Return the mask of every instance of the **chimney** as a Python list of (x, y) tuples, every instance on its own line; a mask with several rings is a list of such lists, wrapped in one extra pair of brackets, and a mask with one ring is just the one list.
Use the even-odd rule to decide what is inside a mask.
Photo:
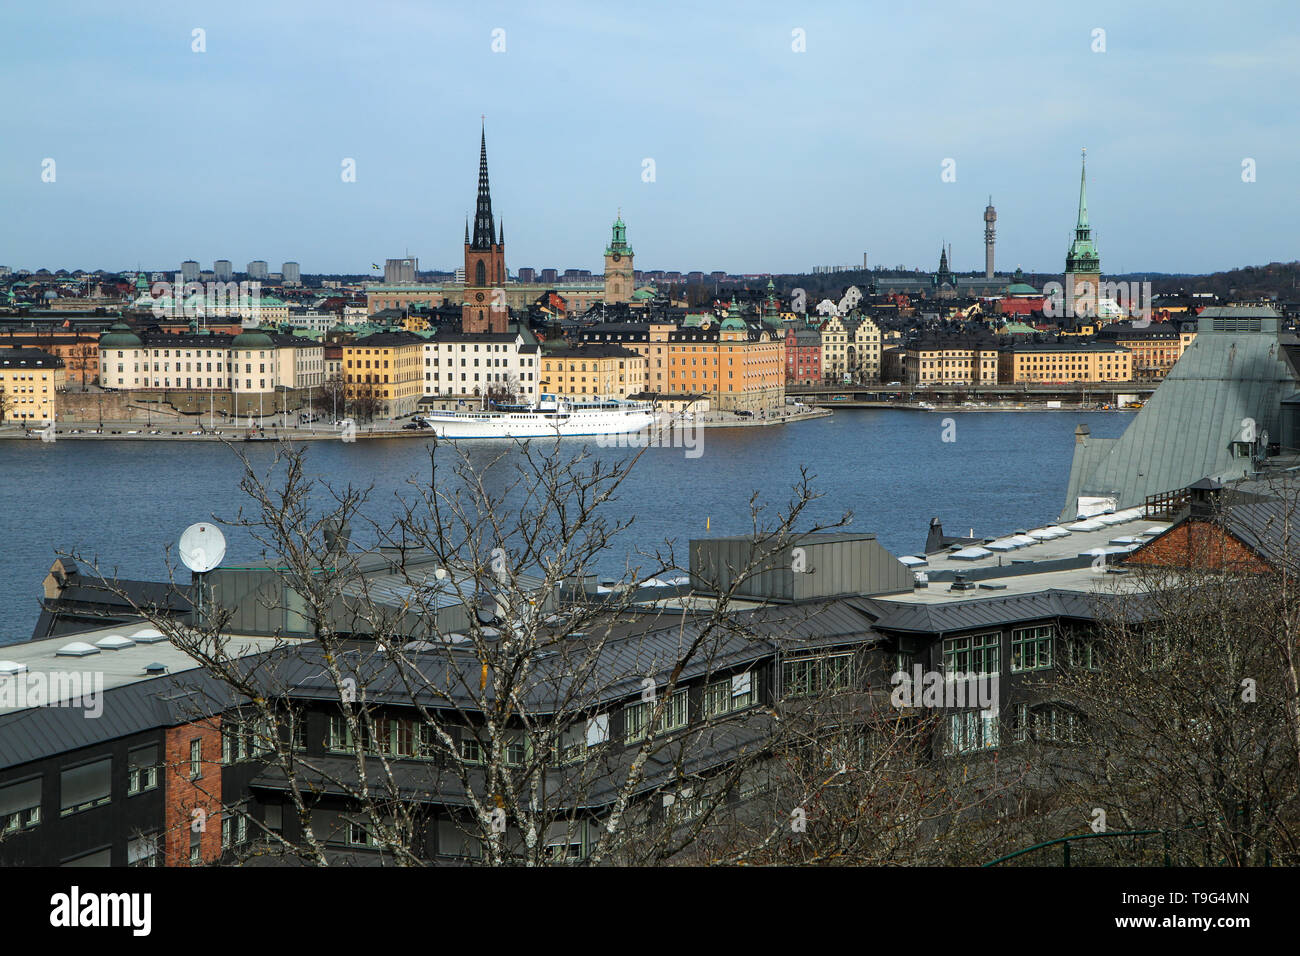
[(1075, 433), (1075, 438), (1076, 444), (1083, 444), (1090, 436), (1090, 429), (1088, 425), (1081, 422), (1076, 428)]

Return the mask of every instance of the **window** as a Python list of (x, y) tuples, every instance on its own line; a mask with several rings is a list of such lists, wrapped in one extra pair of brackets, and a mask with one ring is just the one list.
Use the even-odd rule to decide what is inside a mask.
[(1101, 669), (1101, 654), (1100, 649), (1094, 640), (1076, 637), (1069, 640), (1067, 644), (1069, 655), (1070, 666), (1096, 671)]
[(189, 775), (192, 780), (201, 778), (202, 772), (202, 739), (193, 739), (190, 744), (190, 768)]
[(654, 701), (641, 701), (633, 704), (626, 705), (623, 710), (624, 720), (624, 738), (629, 743), (642, 739), (645, 735), (649, 718), (655, 703)]
[(1012, 634), (1012, 653), (1011, 668), (1012, 672), (1022, 672), (1049, 668), (1053, 666), (1054, 626), (1048, 625), (1014, 630)]
[(1000, 652), (1001, 636), (999, 631), (993, 633), (945, 639), (943, 649), (945, 677), (949, 679), (959, 678), (963, 676), (998, 674), (1000, 670)]
[(460, 744), (460, 751), (462, 759), (466, 762), (471, 763), (481, 763), (483, 760), (483, 748), (478, 740), (466, 731), (462, 733), (462, 738)]
[(354, 742), (351, 728), (347, 718), (342, 715), (335, 715), (330, 717), (328, 742), (327, 746), (330, 751), (339, 752), (347, 752), (352, 751)]
[(158, 748), (156, 744), (130, 750), (128, 756), (127, 795), (134, 795), (158, 787)]
[(547, 843), (547, 851), (550, 861), (557, 864), (580, 861), (583, 857), (582, 842), (576, 838), (564, 837)]
[(153, 833), (140, 836), (129, 840), (127, 846), (127, 865), (131, 867), (155, 867), (159, 865), (159, 834)]
[(200, 842), (201, 836), (201, 832), (191, 828), (190, 837), (190, 844), (189, 861), (190, 865), (197, 865), (202, 863), (201, 847)]
[(62, 771), (60, 775), (61, 816), (65, 816), (107, 803), (111, 800), (111, 758), (105, 758), (94, 762)]
[(717, 716), (724, 714), (729, 710), (730, 702), (730, 681), (723, 680), (706, 685), (704, 693), (703, 713), (706, 718)]
[(786, 697), (810, 696), (828, 690), (843, 690), (852, 689), (854, 680), (853, 654), (833, 654), (828, 656), (803, 658), (785, 661), (782, 670), (783, 689)]
[(593, 748), (609, 741), (609, 714), (600, 714), (588, 720), (586, 726), (585, 740), (587, 748)]
[(0, 832), (7, 833), (36, 826), (40, 822), (42, 778), (36, 777), (29, 780), (13, 783), (0, 788)]
[(1028, 704), (1021, 703), (1016, 706), (1015, 728), (1016, 740), (1021, 742), (1031, 739), (1037, 741), (1059, 743), (1077, 743), (1083, 740), (1082, 720), (1076, 712), (1063, 706), (1052, 704), (1031, 708)]
[(375, 841), (373, 836), (363, 823), (355, 821), (349, 821), (348, 826), (348, 845), (369, 847), (375, 845)]
[(999, 727), (996, 715), (975, 711), (965, 711), (949, 715), (946, 752), (950, 754), (971, 752), (976, 750), (996, 748), (999, 744)]

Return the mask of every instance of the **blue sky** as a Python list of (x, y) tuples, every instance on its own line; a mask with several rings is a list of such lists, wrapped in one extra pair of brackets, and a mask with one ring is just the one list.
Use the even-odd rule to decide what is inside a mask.
[[(1296, 258), (1300, 173), (1295, 97), (1300, 63), (1300, 4), (1159, 2), (835, 3), (568, 3), (226, 2), (7, 3), (0, 12), (0, 88), (5, 91), (5, 132), (0, 146), (0, 264), (31, 268), (176, 268), (182, 259), (300, 261), (305, 272), (358, 271), (410, 250), (425, 268), (454, 268), (475, 192), (480, 114), (486, 114), (495, 213), (505, 218), (508, 267), (599, 268), (610, 223), (621, 206), (639, 268), (788, 272), (823, 264), (935, 265), (942, 241), (952, 243), (955, 268), (983, 268), (982, 211), (990, 193), (998, 210), (998, 268), (1060, 271), (1075, 216), (1080, 146), (1088, 146), (1090, 210), (1105, 271), (1204, 271)], [(191, 52), (194, 28), (206, 30), (206, 53)], [(356, 160), (356, 182), (341, 181), (342, 159)], [(940, 180), (945, 158), (956, 160), (956, 182)], [(45, 158), (55, 159), (56, 182), (41, 182)], [(1245, 158), (1256, 163), (1256, 182), (1241, 181)], [(497, 28), (505, 30), (505, 53), (491, 51)], [(804, 31), (807, 52), (792, 51), (795, 29)], [(1105, 30), (1105, 52), (1092, 52), (1096, 28)], [(655, 162), (655, 182), (641, 179), (645, 158)]]

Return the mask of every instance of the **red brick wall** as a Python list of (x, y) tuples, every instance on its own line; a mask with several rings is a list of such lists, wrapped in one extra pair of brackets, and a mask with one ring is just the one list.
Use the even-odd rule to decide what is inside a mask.
[(1124, 560), (1128, 564), (1183, 568), (1225, 569), (1244, 570), (1262, 573), (1268, 571), (1268, 565), (1239, 540), (1212, 523), (1202, 520), (1188, 520), (1149, 543)]
[[(164, 761), (162, 773), (164, 793), (164, 866), (190, 866), (190, 846), (192, 827), (196, 819), (203, 819), (199, 842), (203, 862), (217, 861), (221, 855), (221, 788), (222, 774), (220, 717), (214, 717), (167, 730), (164, 737)], [(197, 780), (190, 777), (190, 747), (193, 739), (201, 739), (201, 775)], [(197, 817), (194, 810), (203, 810), (204, 817)]]

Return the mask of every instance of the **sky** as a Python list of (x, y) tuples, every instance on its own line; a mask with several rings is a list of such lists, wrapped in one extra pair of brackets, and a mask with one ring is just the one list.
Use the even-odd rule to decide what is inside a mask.
[(1087, 147), (1089, 210), (1104, 272), (1203, 272), (1298, 258), (1300, 3), (1280, 2), (944, 2), (547, 3), (261, 2), (7, 2), (0, 6), (0, 84), (5, 104), (0, 149), (0, 264), (29, 269), (177, 269), (181, 260), (299, 262), (304, 273), (363, 272), (388, 257), (416, 255), (423, 270), (460, 265), (465, 216), (474, 210), (481, 116), (486, 124), (494, 212), (505, 221), (507, 265), (600, 270), (611, 223), (621, 208), (639, 269), (796, 273), (820, 265), (936, 267), (942, 243), (951, 243), (955, 270), (983, 269), (983, 209), (991, 194), (998, 213), (997, 271), (1060, 272), (1075, 221), (1081, 147)]

